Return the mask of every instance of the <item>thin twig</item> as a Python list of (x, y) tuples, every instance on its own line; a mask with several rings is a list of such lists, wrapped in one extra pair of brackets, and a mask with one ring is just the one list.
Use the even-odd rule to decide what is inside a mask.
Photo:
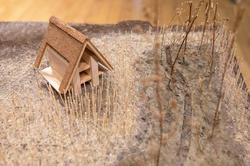
[(208, 22), (209, 16), (211, 5), (211, 0), (209, 0), (209, 2), (207, 4), (206, 12), (204, 25), (203, 28), (202, 36), (200, 45), (199, 50), (199, 52), (203, 43), (205, 33)]
[(230, 59), (232, 52), (233, 47), (235, 39), (233, 36), (233, 38), (230, 45), (230, 50), (227, 57), (224, 67), (223, 75), (222, 76), (222, 80), (220, 85), (219, 96), (218, 101), (217, 103), (215, 112), (213, 120), (212, 130), (210, 138), (211, 137), (212, 139), (214, 132), (214, 131), (216, 124), (219, 112), (219, 109), (221, 101), (224, 95), (223, 96), (223, 91), (222, 91), (223, 89), (224, 81), (227, 69), (228, 64), (230, 61)]
[(177, 61), (180, 55), (180, 52), (184, 44), (184, 43), (188, 36), (194, 23), (197, 18), (197, 14), (193, 19), (189, 27), (188, 26), (188, 31), (187, 29), (186, 34), (178, 50), (177, 55), (173, 63), (171, 68), (170, 79), (168, 84), (169, 86), (173, 78), (174, 72), (174, 68)]
[(220, 85), (219, 96), (215, 112), (213, 120), (211, 136), (209, 137), (211, 138), (213, 137), (215, 128), (216, 127), (216, 123), (218, 118), (220, 106), (221, 100), (222, 100), (224, 95), (223, 88), (225, 77), (227, 71), (228, 65), (233, 57), (232, 54), (233, 47), (235, 42), (235, 35), (242, 19), (243, 18), (244, 10), (245, 9), (239, 8), (238, 8), (237, 12), (236, 21), (233, 28), (233, 35), (234, 35), (231, 41), (228, 54), (227, 57), (224, 67), (223, 75), (222, 76), (222, 80)]
[[(158, 79), (156, 85), (156, 95), (159, 111), (160, 116), (159, 117), (159, 128), (160, 132), (159, 139), (159, 147), (157, 156), (156, 161), (156, 166), (158, 166), (159, 165), (161, 150), (163, 142), (162, 139), (163, 141), (163, 107), (162, 100), (160, 95), (161, 89), (160, 90), (161, 79)], [(155, 69), (156, 75), (161, 76), (159, 62), (158, 51), (159, 47), (158, 38), (158, 34), (156, 34), (155, 41), (155, 49), (154, 47), (155, 61), (154, 59)]]
[[(192, 12), (192, 3), (193, 2), (189, 3), (189, 16), (188, 20), (187, 27), (189, 26), (191, 22)], [(185, 62), (185, 55), (187, 44), (187, 38), (186, 38), (184, 47), (184, 51), (183, 62)]]
[(212, 54), (210, 64), (210, 75), (208, 83), (208, 88), (211, 82), (214, 71), (213, 72), (214, 61), (215, 55), (214, 57), (215, 47), (215, 40), (216, 24), (217, 9), (217, 5), (216, 3), (215, 10), (213, 21), (213, 29), (212, 44)]

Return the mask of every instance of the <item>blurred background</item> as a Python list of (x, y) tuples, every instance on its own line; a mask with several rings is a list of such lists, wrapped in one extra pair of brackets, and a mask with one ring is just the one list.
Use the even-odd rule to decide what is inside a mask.
[[(148, 21), (154, 24), (154, 17), (157, 12), (158, 14), (159, 25), (179, 24), (184, 22), (187, 18), (189, 14), (185, 14), (178, 18), (175, 18), (172, 22), (172, 18), (176, 15), (177, 11), (181, 11), (188, 8), (187, 0), (0, 0), (0, 21), (38, 21), (47, 22), (52, 14), (68, 22), (103, 24), (114, 24), (120, 21), (129, 20), (141, 20)], [(250, 53), (249, 55), (250, 47), (250, 0), (218, 0), (219, 4), (218, 15), (224, 20), (228, 19), (227, 26), (231, 28), (236, 18), (236, 10), (238, 6), (245, 8), (245, 12), (237, 34), (237, 54), (241, 62), (241, 66), (249, 86), (250, 78)], [(200, 0), (193, 0), (195, 6)], [(202, 23), (198, 21), (197, 24)]]

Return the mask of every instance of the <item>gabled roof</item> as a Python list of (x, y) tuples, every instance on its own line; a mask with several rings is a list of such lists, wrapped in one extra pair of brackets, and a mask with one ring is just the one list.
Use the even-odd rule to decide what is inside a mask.
[(77, 40), (83, 44), (85, 42), (90, 46), (90, 50), (94, 52), (97, 56), (98, 60), (106, 67), (110, 70), (112, 70), (113, 69), (109, 62), (106, 59), (94, 45), (89, 39), (89, 38), (80, 32), (78, 31), (74, 28), (70, 26), (66, 23), (58, 18), (52, 15), (49, 21), (52, 25), (53, 24), (62, 30), (73, 38)]
[(54, 16), (51, 16), (50, 20), (49, 18), (49, 22), (53, 24), (65, 32), (69, 35), (77, 40), (82, 43), (84, 43), (87, 38), (86, 36), (72, 27), (70, 26), (66, 23), (58, 18)]
[(51, 47), (70, 63), (69, 64), (68, 68), (65, 73), (64, 77), (61, 83), (59, 90), (61, 92), (65, 92), (68, 88), (72, 79), (72, 76), (78, 66), (79, 63), (86, 48), (87, 48), (92, 52), (95, 59), (101, 64), (107, 68), (107, 69), (112, 70), (113, 68), (109, 62), (107, 60), (94, 45), (87, 37), (80, 32), (54, 16), (52, 16), (49, 21), (49, 24), (40, 47), (35, 64), (35, 67), (39, 68), (46, 46), (48, 45)]

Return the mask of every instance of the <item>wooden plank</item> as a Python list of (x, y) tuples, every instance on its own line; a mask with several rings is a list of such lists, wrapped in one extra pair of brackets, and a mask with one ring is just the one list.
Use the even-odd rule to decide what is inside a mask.
[[(81, 72), (80, 75), (80, 80), (81, 84), (82, 84), (91, 80), (91, 76), (87, 73), (85, 72)], [(101, 71), (97, 72), (99, 73), (99, 76), (103, 74), (103, 72)]]
[(59, 90), (60, 85), (62, 81), (67, 68), (69, 65), (69, 63), (59, 54), (52, 48), (48, 45), (46, 45), (44, 53), (44, 55), (48, 56), (49, 59), (50, 67), (46, 68), (40, 72), (43, 76), (50, 84), (54, 89), (60, 93), (62, 93), (63, 92)]
[(94, 56), (94, 54), (86, 47), (83, 54), (81, 61), (85, 62), (89, 64), (90, 64), (90, 56)]
[[(49, 67), (47, 68), (46, 68), (40, 71), (40, 72), (42, 75), (49, 83), (57, 92), (61, 93), (63, 93), (59, 91), (59, 87), (61, 82), (63, 78), (54, 70), (50, 67)], [(78, 85), (82, 84), (91, 80), (91, 76), (84, 72), (83, 71), (80, 75), (79, 80), (80, 83)], [(99, 71), (99, 75), (103, 74), (103, 72)], [(75, 83), (78, 81), (72, 81)], [(72, 84), (73, 88), (74, 88), (73, 82)], [(80, 94), (82, 93), (79, 90)], [(77, 77), (73, 77), (73, 79), (75, 78)], [(79, 85), (78, 87), (80, 87)]]
[(75, 60), (74, 62), (70, 62), (70, 64), (66, 71), (63, 79), (61, 84), (59, 88), (60, 91), (67, 91), (69, 87), (71, 81), (73, 77), (73, 74), (76, 70), (77, 69), (82, 57), (84, 51), (86, 46), (86, 44), (85, 42), (82, 46), (82, 48), (81, 52)]
[(80, 83), (82, 84), (86, 82), (91, 80), (91, 76), (84, 72), (80, 73)]
[(99, 85), (99, 77), (98, 68), (98, 64), (96, 60), (91, 56), (90, 59), (90, 67), (91, 73), (92, 85), (95, 86)]
[(60, 93), (59, 89), (61, 82), (63, 78), (64, 77), (59, 76), (61, 75), (59, 74), (54, 70), (50, 67), (48, 67), (39, 72), (42, 74), (42, 75), (49, 83), (54, 89)]
[(70, 63), (66, 60), (51, 47), (48, 45), (47, 44), (44, 55), (48, 56), (50, 65), (52, 69), (56, 71), (61, 77), (63, 77), (69, 64)]
[(46, 41), (47, 29), (43, 39), (42, 40), (40, 47), (38, 51), (36, 59), (34, 65), (36, 68), (39, 68), (43, 57), (44, 56), (44, 52), (47, 44), (46, 45)]
[(84, 71), (84, 72), (90, 75), (91, 77), (91, 69), (90, 68)]
[(72, 82), (73, 90), (76, 95), (80, 95), (82, 93), (80, 80), (80, 76), (79, 69), (77, 68), (72, 79)]
[(77, 59), (80, 54), (81, 54), (82, 48), (82, 43), (77, 40), (53, 24), (51, 23), (49, 23), (48, 30), (46, 37), (47, 43), (52, 47), (70, 63), (74, 63)]
[(79, 72), (80, 72), (84, 71), (90, 68), (90, 65), (85, 62), (80, 62), (79, 67), (78, 66)]
[(74, 28), (70, 26), (65, 22), (54, 16), (52, 16), (49, 21), (50, 21), (50, 26), (51, 24), (51, 23), (55, 25), (56, 27), (60, 29), (66, 33), (72, 38), (83, 44), (87, 38), (85, 35), (78, 31)]
[(105, 66), (100, 63), (98, 63), (99, 69), (99, 71), (104, 71), (102, 72), (107, 71), (109, 70), (105, 67)]

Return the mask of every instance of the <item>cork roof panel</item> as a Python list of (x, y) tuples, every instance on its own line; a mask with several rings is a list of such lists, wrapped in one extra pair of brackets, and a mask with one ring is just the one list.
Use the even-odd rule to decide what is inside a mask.
[[(98, 60), (99, 61), (110, 70), (112, 70), (113, 69), (111, 65), (108, 61), (85, 35), (73, 28), (63, 21), (54, 16), (51, 16), (48, 28), (47, 42), (53, 47), (62, 55), (68, 60), (71, 61), (71, 59), (76, 59), (75, 55), (76, 56), (80, 55), (81, 49), (79, 45), (79, 43), (84, 44), (82, 43), (87, 42), (94, 54)], [(76, 46), (77, 47), (79, 48), (77, 50)], [(78, 43), (76, 42), (74, 41), (78, 41)]]
[(48, 29), (46, 36), (46, 40), (47, 44), (54, 48), (60, 55), (64, 57), (67, 61), (72, 62), (76, 60), (78, 56), (80, 56), (82, 50), (83, 44), (74, 38), (70, 36), (66, 33), (56, 26), (52, 24), (49, 24)]
[(49, 21), (51, 23), (55, 25), (77, 40), (82, 43), (84, 43), (87, 38), (87, 37), (80, 32), (75, 29), (72, 27), (68, 25), (68, 24), (54, 16), (52, 16)]

